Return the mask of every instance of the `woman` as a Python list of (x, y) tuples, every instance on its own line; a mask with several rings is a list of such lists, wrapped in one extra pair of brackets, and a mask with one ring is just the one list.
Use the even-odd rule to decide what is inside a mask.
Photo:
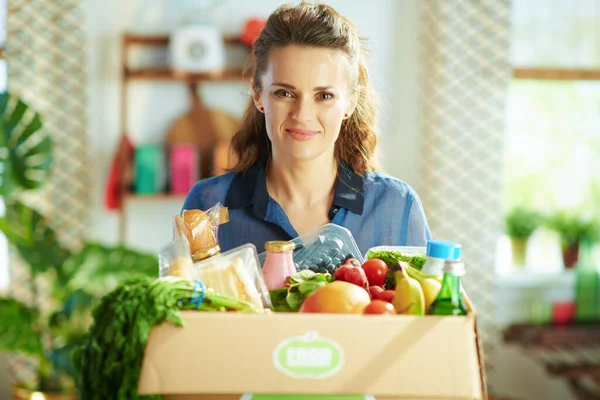
[(238, 161), (232, 172), (198, 182), (185, 199), (184, 209), (208, 209), (218, 202), (229, 208), (230, 222), (220, 226), (219, 241), (223, 251), (252, 242), (260, 253), (268, 240), (289, 240), (330, 222), (349, 228), (363, 254), (372, 246), (381, 245), (425, 246), (430, 234), (421, 202), (412, 188), (402, 181), (378, 172), (373, 158), (377, 140), (375, 130), (375, 107), (366, 69), (361, 57), (360, 40), (352, 24), (327, 5), (303, 3), (297, 6), (284, 6), (276, 10), (268, 19), (253, 48), (252, 95), (238, 132), (232, 140), (232, 149)]

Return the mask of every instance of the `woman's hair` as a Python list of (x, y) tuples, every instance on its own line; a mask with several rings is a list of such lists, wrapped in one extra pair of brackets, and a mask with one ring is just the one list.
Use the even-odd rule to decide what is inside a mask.
[[(352, 95), (357, 96), (356, 108), (349, 118), (342, 121), (340, 135), (335, 145), (335, 155), (343, 160), (357, 173), (361, 175), (377, 168), (374, 157), (377, 141), (377, 136), (375, 131), (376, 115), (375, 95), (370, 87), (368, 72), (361, 58), (361, 41), (352, 22), (342, 16), (328, 5), (303, 2), (296, 6), (283, 5), (271, 14), (254, 45), (249, 66), (254, 84), (254, 90), (258, 92), (262, 91), (262, 77), (268, 67), (270, 51), (290, 45), (324, 48), (340, 51), (347, 59), (350, 66)], [(251, 97), (239, 128), (232, 139), (231, 148), (238, 161), (233, 171), (244, 171), (271, 150), (266, 131), (265, 115), (257, 109)]]

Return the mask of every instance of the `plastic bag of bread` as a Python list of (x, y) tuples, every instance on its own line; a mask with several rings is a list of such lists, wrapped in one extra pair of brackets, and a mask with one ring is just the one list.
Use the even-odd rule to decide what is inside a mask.
[(169, 276), (179, 277), (189, 280), (193, 280), (193, 263), (188, 242), (185, 237), (178, 237), (161, 249), (158, 254), (159, 266), (159, 277), (162, 278)]
[(228, 209), (217, 202), (213, 207), (205, 211), (197, 209), (189, 210), (183, 210), (181, 214), (174, 217), (175, 237), (185, 237), (189, 244), (191, 256), (194, 261), (198, 261), (219, 253), (220, 249), (218, 239), (219, 224), (220, 225), (229, 221)]

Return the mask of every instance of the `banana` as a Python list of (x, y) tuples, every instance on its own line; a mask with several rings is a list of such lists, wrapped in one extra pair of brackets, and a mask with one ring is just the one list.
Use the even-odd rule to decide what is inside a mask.
[(421, 271), (416, 268), (407, 262), (399, 261), (403, 267), (407, 268), (407, 273), (412, 277), (419, 280), (420, 279), (431, 278), (436, 280), (441, 283), (442, 281), (443, 276), (440, 276), (428, 274)]
[[(408, 275), (416, 279), (421, 285), (423, 289), (426, 306), (426, 310), (428, 310), (430, 306), (438, 295), (441, 288), (441, 284), (443, 277), (424, 273), (408, 263), (401, 261), (399, 261), (404, 268), (405, 266)], [(461, 289), (462, 297), (466, 307), (469, 312), (474, 312), (475, 310), (472, 302), (463, 287)]]
[(421, 286), (424, 294), (425, 306), (425, 310), (428, 310), (430, 306), (435, 300), (441, 288), (441, 279), (434, 275), (425, 274), (406, 262), (405, 265), (402, 265), (406, 270), (409, 276), (417, 280)]
[(406, 266), (398, 265), (397, 271), (394, 274), (396, 281), (396, 293), (391, 303), (399, 314), (421, 315), (425, 315), (425, 302), (423, 290), (418, 281), (408, 275)]
[(424, 294), (425, 305), (425, 309), (428, 310), (431, 304), (434, 302), (438, 295), (441, 288), (441, 284), (436, 278), (428, 277), (424, 278), (420, 277), (415, 277), (421, 286)]

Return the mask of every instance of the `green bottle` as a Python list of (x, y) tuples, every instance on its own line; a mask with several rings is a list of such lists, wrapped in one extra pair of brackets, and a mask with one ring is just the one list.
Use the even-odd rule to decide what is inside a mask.
[(594, 242), (590, 239), (584, 239), (580, 242), (578, 260), (576, 267), (576, 285), (575, 292), (576, 314), (575, 318), (577, 322), (583, 322), (596, 321), (600, 320), (600, 278), (598, 266), (594, 265), (593, 254)]
[(464, 275), (465, 271), (464, 263), (459, 260), (446, 260), (444, 264), (442, 285), (438, 295), (429, 308), (428, 314), (442, 316), (458, 316), (467, 314), (467, 310), (461, 295), (461, 279), (460, 277)]

